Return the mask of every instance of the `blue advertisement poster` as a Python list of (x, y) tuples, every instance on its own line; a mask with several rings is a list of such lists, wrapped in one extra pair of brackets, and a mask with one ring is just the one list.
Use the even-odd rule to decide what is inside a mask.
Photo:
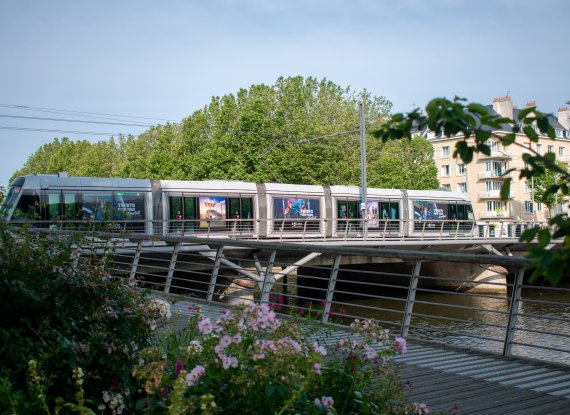
[[(440, 225), (435, 223), (434, 221), (440, 221), (444, 220), (448, 218), (448, 204), (444, 203), (438, 203), (434, 201), (414, 201), (414, 217), (416, 222), (428, 222), (425, 227), (426, 229), (439, 228)], [(424, 227), (421, 224), (420, 227)], [(417, 225), (416, 228), (419, 229)]]
[(319, 199), (295, 198), (274, 198), (273, 205), (274, 209), (273, 213), (276, 220), (276, 229), (281, 229), (289, 231), (302, 229), (314, 231), (319, 229), (320, 205)]

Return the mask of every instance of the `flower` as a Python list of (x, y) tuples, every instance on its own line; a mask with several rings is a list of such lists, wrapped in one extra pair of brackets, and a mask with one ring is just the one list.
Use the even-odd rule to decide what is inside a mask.
[(198, 323), (198, 327), (201, 334), (206, 335), (212, 333), (213, 329), (213, 325), (210, 319), (209, 318), (205, 318)]
[(396, 337), (395, 340), (394, 347), (396, 351), (403, 355), (404, 354), (407, 352), (407, 343), (405, 339), (401, 337)]
[(314, 366), (313, 370), (319, 375), (321, 375), (321, 364), (319, 363), (315, 363)]
[(198, 384), (200, 378), (204, 375), (205, 371), (204, 367), (200, 365), (199, 365), (194, 368), (188, 373), (186, 375), (186, 382), (188, 386), (193, 386)]
[(192, 340), (188, 346), (187, 347), (187, 352), (193, 354), (200, 354), (203, 350), (203, 348), (200, 342), (196, 340)]
[(178, 359), (176, 362), (175, 367), (175, 371), (176, 377), (178, 377), (181, 371), (184, 370), (184, 366), (182, 361)]

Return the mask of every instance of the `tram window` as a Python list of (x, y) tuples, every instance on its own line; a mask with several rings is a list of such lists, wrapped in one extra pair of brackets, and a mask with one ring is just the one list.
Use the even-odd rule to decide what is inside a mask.
[(113, 202), (113, 196), (111, 192), (84, 192), (82, 195), (82, 201), (81, 208), (83, 220), (112, 220)]
[[(252, 198), (241, 198), (241, 219), (251, 219), (253, 216), (253, 207)], [(242, 229), (244, 230), (253, 231), (253, 221), (243, 221), (242, 224)]]
[(449, 205), (448, 212), (449, 210), (449, 219), (452, 220), (460, 219), (459, 216), (460, 215), (459, 208), (460, 206), (455, 205), (451, 204), (453, 205)]
[[(169, 196), (169, 205), (170, 209), (169, 216), (170, 220), (179, 221), (183, 220), (183, 200), (181, 196)], [(174, 222), (170, 224), (170, 232), (180, 233), (182, 229), (182, 222)]]
[(65, 220), (70, 220), (77, 219), (79, 210), (77, 194), (75, 193), (65, 193), (64, 191), (63, 196), (64, 207), (63, 211)]
[(46, 218), (48, 220), (54, 221), (61, 220), (61, 196), (60, 192), (48, 192), (47, 195)]
[(184, 229), (187, 231), (194, 231), (196, 227), (196, 198), (192, 197), (184, 196), (184, 221), (185, 219)]
[(240, 227), (240, 223), (239, 219), (241, 218), (241, 207), (240, 198), (228, 198), (229, 213), (228, 218), (232, 220), (227, 222), (227, 228), (231, 230), (236, 229), (237, 231)]
[(40, 219), (40, 200), (38, 195), (30, 191), (23, 191), (21, 195), (13, 215), (13, 218), (17, 220), (25, 220)]
[(350, 221), (346, 219), (358, 219), (360, 215), (358, 207), (358, 202), (353, 200), (338, 200), (338, 219), (339, 217), (338, 230), (341, 231), (345, 231), (348, 225), (349, 230), (355, 230), (360, 227), (358, 221)]

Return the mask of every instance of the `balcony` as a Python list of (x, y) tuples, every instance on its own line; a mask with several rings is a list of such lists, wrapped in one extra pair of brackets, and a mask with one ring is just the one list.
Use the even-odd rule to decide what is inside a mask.
[(489, 156), (482, 153), (479, 153), (478, 158), (479, 160), (496, 159), (510, 159), (513, 157), (513, 153), (508, 151), (498, 150), (492, 150)]
[[(489, 191), (483, 191), (478, 193), (479, 200), (480, 199), (500, 199), (501, 195), (500, 194), (500, 190), (491, 190)], [(514, 198), (515, 196), (515, 192), (511, 191), (510, 190), (509, 197), (510, 198)]]
[(503, 219), (507, 219), (511, 218), (511, 217), (508, 212), (500, 211), (491, 211), (483, 210), (478, 212), (478, 219), (487, 219), (492, 218)]
[(479, 172), (478, 175), (478, 179), (486, 179), (495, 178), (504, 179), (512, 177), (511, 172), (505, 173), (500, 172), (502, 171), (496, 170), (494, 171), (489, 171)]

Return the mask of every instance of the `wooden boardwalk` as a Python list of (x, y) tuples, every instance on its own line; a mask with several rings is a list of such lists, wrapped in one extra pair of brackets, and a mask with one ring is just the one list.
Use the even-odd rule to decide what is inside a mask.
[[(450, 414), (464, 415), (471, 414), (490, 415), (523, 414), (551, 414), (570, 415), (570, 367), (554, 365), (514, 358), (509, 358), (478, 352), (461, 351), (438, 347), (418, 342), (409, 341), (408, 354), (394, 359), (394, 363), (399, 366), (402, 380), (411, 386), (407, 394), (410, 401), (427, 403), (433, 415), (446, 411)], [(179, 328), (186, 324), (186, 318), (192, 313), (187, 309), (191, 305), (200, 305), (201, 311), (206, 317), (217, 318), (223, 309), (221, 305), (214, 305), (195, 301), (181, 300), (172, 305), (172, 313), (179, 313), (173, 324)], [(338, 330), (327, 341), (333, 343), (348, 335), (348, 331)]]

